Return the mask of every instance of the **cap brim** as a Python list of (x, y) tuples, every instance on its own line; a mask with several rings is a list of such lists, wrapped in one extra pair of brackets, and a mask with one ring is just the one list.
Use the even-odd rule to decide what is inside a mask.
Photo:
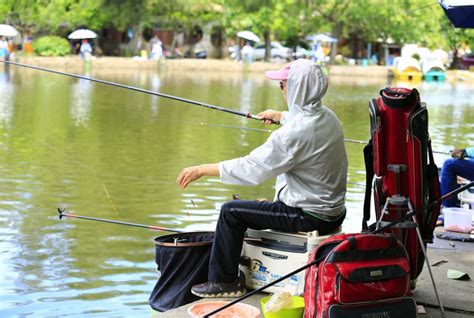
[(270, 79), (273, 80), (287, 80), (288, 78), (288, 76), (289, 70), (283, 69), (284, 70), (270, 71), (265, 72), (265, 76)]

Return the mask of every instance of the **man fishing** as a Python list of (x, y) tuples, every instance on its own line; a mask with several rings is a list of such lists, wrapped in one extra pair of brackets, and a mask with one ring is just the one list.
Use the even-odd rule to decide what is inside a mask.
[(266, 76), (272, 80), (278, 80), (289, 110), (283, 112), (268, 110), (256, 115), (266, 124), (279, 121), (283, 126), (271, 134), (265, 143), (255, 149), (246, 156), (213, 164), (206, 164), (183, 169), (177, 179), (178, 185), (183, 189), (191, 182), (205, 176), (219, 176), (224, 184), (255, 185), (273, 177), (277, 177), (274, 202), (260, 201), (234, 200), (223, 204), (218, 220), (209, 263), (208, 282), (192, 287), (192, 293), (201, 297), (239, 297), (245, 293), (244, 276), (238, 277), (238, 265), (246, 229), (270, 229), (286, 232), (310, 231), (317, 230), (322, 234), (330, 232), (340, 226), (346, 214), (345, 201), (347, 170), (347, 160), (342, 129), (339, 121), (334, 113), (322, 104), (321, 100), (325, 94), (328, 86), (328, 79), (321, 67), (308, 60), (301, 59), (293, 62), (281, 70), (265, 72)]

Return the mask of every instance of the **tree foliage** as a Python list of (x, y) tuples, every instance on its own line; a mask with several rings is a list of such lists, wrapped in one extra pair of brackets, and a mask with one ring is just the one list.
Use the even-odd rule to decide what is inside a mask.
[(44, 36), (34, 40), (32, 45), (35, 53), (41, 56), (64, 56), (70, 53), (71, 49), (69, 44), (67, 40), (61, 37), (55, 36)]
[(433, 48), (455, 49), (462, 42), (474, 43), (474, 30), (461, 30), (453, 28), (438, 3), (432, 0), (393, 0), (389, 1), (373, 0), (356, 1), (350, 0), (166, 0), (2, 0), (0, 4), (0, 14), (4, 23), (12, 24), (22, 31), (29, 31), (36, 34), (49, 34), (63, 36), (77, 27), (85, 27), (98, 31), (103, 28), (111, 26), (123, 31), (130, 27), (145, 26), (156, 26), (185, 32), (191, 39), (196, 26), (202, 27), (210, 23), (217, 25), (226, 37), (234, 37), (239, 30), (251, 30), (262, 38), (268, 46), (270, 41), (278, 40), (290, 45), (294, 45), (311, 33), (330, 33), (337, 38), (358, 39), (368, 42), (391, 39), (396, 43), (418, 43)]

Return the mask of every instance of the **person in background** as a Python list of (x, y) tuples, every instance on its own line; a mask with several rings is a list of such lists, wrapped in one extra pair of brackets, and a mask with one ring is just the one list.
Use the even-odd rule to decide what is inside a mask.
[(12, 59), (13, 61), (15, 54), (15, 45), (13, 41), (14, 40), (10, 38), (7, 42), (7, 46), (9, 59)]
[[(444, 195), (455, 190), (459, 185), (457, 181), (458, 177), (460, 177), (474, 182), (474, 147), (469, 147), (464, 149), (456, 149), (451, 152), (453, 158), (451, 158), (445, 161), (441, 170), (441, 195)], [(459, 202), (457, 197), (455, 195), (441, 202), (443, 207), (459, 207)], [(444, 215), (442, 212), (438, 219), (437, 225), (444, 225)]]
[[(457, 178), (458, 176), (471, 181), (474, 181), (474, 147), (470, 147), (463, 149), (456, 149), (452, 151), (452, 157), (444, 162), (441, 172), (441, 194), (444, 195), (454, 190), (458, 187)], [(454, 207), (459, 206), (458, 201), (456, 196), (444, 200), (442, 204), (446, 207)]]
[(150, 54), (150, 58), (153, 60), (158, 61), (163, 55), (163, 51), (162, 42), (156, 34), (150, 41), (151, 50)]
[(319, 42), (313, 45), (313, 47), (312, 54), (313, 52), (312, 59), (314, 62), (323, 63), (325, 62), (325, 54), (321, 44)]
[(253, 61), (254, 49), (247, 41), (241, 51), (242, 58), (245, 63), (250, 63)]
[(2, 58), (8, 61), (9, 57), (8, 44), (6, 40), (2, 37), (0, 37), (0, 58)]
[(180, 49), (178, 43), (175, 43), (173, 53), (173, 58), (182, 58), (183, 56), (183, 54)]
[(27, 55), (31, 54), (33, 53), (32, 40), (31, 36), (30, 36), (29, 32), (26, 32), (24, 37), (23, 40), (23, 52)]
[(92, 48), (88, 40), (84, 39), (83, 41), (82, 39), (82, 43), (80, 47), (80, 55), (82, 59), (84, 59), (88, 60), (92, 54)]
[(245, 293), (245, 277), (241, 274), (239, 279), (238, 265), (243, 243), (244, 235), (247, 229), (270, 229), (287, 232), (305, 232), (317, 230), (323, 235), (332, 232), (342, 224), (346, 213), (345, 202), (347, 171), (347, 160), (342, 129), (339, 121), (333, 111), (323, 105), (321, 101), (327, 91), (328, 79), (322, 67), (306, 59), (298, 59), (280, 70), (264, 73), (269, 79), (279, 81), (283, 96), (288, 105), (288, 111), (267, 110), (257, 115), (266, 125), (278, 121), (283, 125), (271, 134), (264, 144), (256, 148), (246, 156), (216, 163), (190, 167), (183, 169), (177, 179), (177, 183), (183, 190), (191, 182), (205, 176), (218, 176), (223, 184), (256, 185), (276, 176), (276, 190), (273, 202), (257, 200), (233, 200), (222, 205), (217, 225), (209, 262), (208, 282), (192, 287), (191, 293), (201, 297), (238, 297)]

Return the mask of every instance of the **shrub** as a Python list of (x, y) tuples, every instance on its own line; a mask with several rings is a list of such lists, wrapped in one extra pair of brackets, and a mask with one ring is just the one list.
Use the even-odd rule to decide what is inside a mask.
[(66, 39), (56, 36), (43, 36), (33, 41), (32, 45), (35, 53), (41, 56), (64, 56), (70, 53), (71, 49), (69, 43)]

